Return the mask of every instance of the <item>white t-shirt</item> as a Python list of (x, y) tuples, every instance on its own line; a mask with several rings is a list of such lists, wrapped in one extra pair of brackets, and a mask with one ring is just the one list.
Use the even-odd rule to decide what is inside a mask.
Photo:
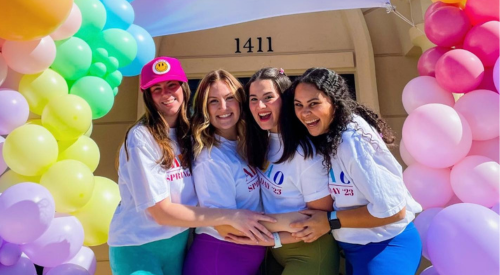
[(331, 194), (334, 199), (334, 210), (343, 210), (356, 208), (367, 205), (369, 213), (373, 216), (379, 218), (391, 217), (400, 211), (406, 206), (406, 217), (398, 222), (374, 228), (342, 228), (332, 231), (336, 240), (343, 242), (358, 244), (366, 244), (372, 242), (380, 242), (394, 237), (401, 233), (414, 218), (415, 214), (422, 211), (421, 206), (412, 198), (403, 181), (401, 166), (390, 152), (380, 136), (364, 119), (355, 114), (354, 121), (349, 124), (346, 131), (342, 132), (342, 141), (338, 148), (336, 156), (331, 158), (332, 168), (329, 172), (329, 185)]
[(114, 214), (110, 227), (108, 243), (111, 246), (127, 246), (140, 245), (158, 240), (170, 238), (188, 229), (183, 227), (164, 226), (157, 224), (146, 209), (168, 197), (171, 202), (193, 206), (197, 205), (197, 201), (191, 174), (188, 168), (184, 169), (180, 165), (180, 151), (176, 142), (175, 129), (170, 129), (169, 136), (173, 141), (176, 157), (171, 168), (167, 170), (163, 169), (157, 162), (161, 157), (161, 150), (146, 127), (138, 124), (129, 131), (127, 141), (129, 157), (128, 162), (123, 145), (120, 150), (118, 173), (119, 177), (118, 184), (121, 197), (121, 201)]
[[(258, 212), (262, 212), (260, 196), (260, 189), (256, 170), (251, 168), (237, 153), (237, 142), (228, 140), (222, 137), (215, 135), (220, 142), (219, 146), (214, 146), (210, 151), (205, 148), (195, 160), (193, 168), (193, 174), (197, 196), (201, 207), (231, 209), (245, 209)], [(220, 240), (224, 240), (213, 227), (198, 227), (195, 233), (200, 234), (204, 233)]]
[(262, 199), (265, 213), (271, 214), (291, 212), (303, 210), (307, 208), (306, 203), (320, 199), (329, 195), (327, 170), (322, 165), (322, 158), (314, 153), (314, 157), (305, 159), (303, 157), (304, 153), (301, 147), (298, 147), (295, 157), (291, 161), (280, 163), (274, 163), (281, 158), (283, 151), (283, 145), (279, 134), (270, 133), (269, 138), (269, 150), (267, 155), (268, 165), (264, 170), (259, 170), (259, 180), (261, 188)]

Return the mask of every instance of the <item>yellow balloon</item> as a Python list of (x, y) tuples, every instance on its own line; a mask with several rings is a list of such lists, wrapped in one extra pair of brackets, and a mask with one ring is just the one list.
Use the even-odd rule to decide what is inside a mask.
[(79, 161), (73, 160), (63, 160), (57, 162), (48, 169), (47, 172), (43, 174), (40, 180), (40, 184), (48, 189), (51, 193), (54, 199), (57, 212), (66, 213), (74, 212), (85, 205), (89, 200), (92, 194), (94, 187), (94, 175), (86, 165)]
[(84, 135), (88, 137), (90, 137), (92, 133), (93, 129), (93, 124), (92, 122), (89, 128), (85, 133)]
[(41, 73), (29, 75), (24, 75), (21, 79), (19, 86), (19, 92), (27, 99), (31, 112), (40, 115), (42, 114), (43, 109), (48, 102), (53, 98), (68, 94), (68, 87), (66, 82), (63, 77), (56, 72), (50, 69), (47, 69)]
[(3, 149), (3, 156), (6, 163), (9, 167), (17, 173), (26, 176), (35, 176), (43, 174), (49, 167), (57, 161), (58, 153), (58, 147), (57, 142), (50, 132), (48, 130), (41, 126), (33, 124), (26, 124), (13, 130), (6, 138)]
[(38, 125), (43, 127), (41, 119), (36, 119), (37, 118), (33, 119), (30, 119), (25, 123), (29, 124)]
[(7, 40), (25, 41), (38, 39), (48, 35), (54, 31), (65, 22), (71, 11), (74, 0), (5, 0), (0, 2), (0, 37)]
[(59, 155), (58, 160), (63, 160), (70, 159), (77, 160), (85, 164), (93, 173), (97, 167), (99, 163), (100, 158), (100, 154), (98, 146), (92, 139), (82, 134), (77, 140), (67, 141), (58, 141), (59, 149)]
[(30, 182), (39, 183), (40, 181), (40, 176), (32, 176), (34, 177), (24, 176), (16, 173), (12, 170), (9, 170), (0, 176), (0, 193), (2, 193), (8, 188), (16, 184), (26, 182)]
[(84, 246), (95, 246), (103, 244), (107, 242), (110, 223), (116, 208), (120, 201), (121, 200), (118, 185), (113, 181), (107, 178), (96, 176), (95, 179), (95, 187), (90, 201), (83, 207), (79, 210), (71, 214), (75, 216), (82, 223), (85, 232), (84, 241)]
[(41, 117), (43, 126), (47, 128), (54, 136), (58, 140), (72, 140), (76, 139), (88, 130), (92, 122), (92, 114), (91, 109), (87, 102), (79, 96), (69, 94), (53, 98), (45, 107)]

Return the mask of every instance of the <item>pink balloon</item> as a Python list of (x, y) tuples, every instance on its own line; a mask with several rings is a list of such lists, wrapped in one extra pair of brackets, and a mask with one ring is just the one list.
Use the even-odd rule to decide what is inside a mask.
[[(435, 68), (436, 64), (440, 57), (450, 50), (450, 48), (437, 47), (433, 47), (424, 52), (419, 59), (417, 66), (419, 73), (419, 75), (424, 76), (430, 76), (434, 77), (435, 75)], [(434, 4), (439, 3), (443, 3), (441, 2), (437, 2)]]
[(485, 68), (483, 80), (477, 88), (479, 90), (489, 90), (498, 93), (495, 86), (493, 76), (493, 68)]
[(53, 267), (61, 264), (67, 261), (76, 255), (83, 245), (84, 233), (81, 223), (73, 216), (63, 216), (61, 217), (55, 217), (49, 227), (41, 237), (30, 243), (22, 245), (21, 249), (34, 263), (42, 266)]
[(21, 79), (24, 75), (19, 73), (15, 71), (10, 68), (8, 68), (7, 75), (6, 79), (4, 81), (0, 87), (0, 88), (5, 89), (5, 88), (8, 89), (16, 90), (16, 92), (19, 88), (19, 84)]
[(0, 87), (5, 80), (7, 78), (8, 66), (1, 52), (0, 53)]
[(499, 56), (500, 23), (500, 22), (496, 21), (491, 21), (477, 25), (470, 30), (467, 34), (464, 41), (464, 49), (469, 51), (476, 55), (482, 62), (485, 67), (492, 67), (495, 63)]
[(50, 269), (51, 270), (46, 273), (48, 275), (65, 275), (69, 274), (74, 275), (88, 275), (92, 274), (90, 273), (84, 268), (80, 266), (73, 264), (62, 264)]
[(489, 208), (499, 202), (500, 180), (500, 165), (487, 157), (481, 156), (468, 156), (454, 166), (451, 173), (451, 185), (458, 198), (464, 202), (482, 205)]
[(471, 129), (473, 140), (488, 140), (499, 136), (500, 127), (499, 110), (500, 112), (499, 106), (500, 94), (486, 90), (476, 90), (466, 94), (459, 98), (455, 105), (454, 109), (466, 119)]
[(482, 63), (475, 55), (468, 51), (460, 49), (455, 49), (446, 53), (440, 58), (436, 64), (436, 79), (440, 86), (449, 91), (455, 93), (466, 93), (477, 88), (482, 81), (484, 72), (484, 68)]
[(465, 36), (471, 27), (469, 20), (464, 12), (457, 7), (451, 6), (445, 6), (437, 9), (425, 19), (425, 33), (429, 40), (438, 46), (445, 47), (452, 47), (461, 44)]
[(418, 163), (416, 163), (406, 168), (403, 174), (404, 183), (414, 199), (421, 205), (423, 209), (427, 209), (437, 207), (442, 207), (453, 197), (453, 191), (450, 184), (450, 169), (446, 168), (440, 169), (430, 168)]
[(8, 167), (3, 157), (3, 147), (5, 140), (6, 139), (0, 136), (0, 175), (1, 175), (5, 172)]
[(458, 203), (463, 203), (454, 193), (453, 195), (449, 202), (447, 202), (447, 204), (443, 207), (447, 207)]
[(433, 168), (447, 168), (464, 158), (470, 149), (472, 141), (471, 132), (470, 128), (466, 120), (462, 117), (451, 107), (441, 104), (428, 104), (415, 109), (407, 118), (403, 126), (403, 138), (409, 153), (414, 157), (417, 162)]
[(499, 144), (500, 142), (498, 137), (490, 140), (479, 141), (475, 141), (473, 140), (471, 148), (468, 154), (468, 156), (474, 155), (478, 155), (487, 157), (498, 163), (500, 163), (500, 155), (499, 157), (500, 146)]
[(56, 47), (54, 41), (49, 35), (39, 40), (25, 41), (6, 41), (3, 47), (2, 52), (6, 62), (13, 70), (23, 74), (33, 74), (42, 72), (50, 66), (54, 60), (56, 55)]
[[(70, 264), (71, 264), (79, 266), (83, 268), (91, 274), (95, 274), (96, 268), (96, 258), (94, 252), (90, 248), (83, 246), (80, 250), (73, 258), (66, 262), (61, 265)], [(49, 267), (45, 267), (44, 270), (43, 274), (45, 275), (52, 269)]]
[(407, 150), (403, 140), (401, 140), (400, 143), (400, 154), (403, 161), (407, 166), (409, 166), (415, 163), (416, 163), (416, 161)]
[(427, 9), (424, 16), (424, 18), (426, 21), (428, 17), (438, 9), (442, 7), (451, 6), (455, 6), (456, 8), (456, 5), (453, 5), (449, 4), (439, 1), (432, 3)]
[(52, 40), (59, 40), (66, 39), (72, 36), (79, 30), (82, 23), (82, 15), (80, 10), (77, 5), (74, 3), (71, 11), (68, 17), (64, 23), (53, 32), (49, 35), (54, 39)]
[(432, 103), (438, 103), (453, 107), (455, 102), (453, 95), (439, 86), (435, 78), (430, 76), (420, 76), (411, 80), (405, 87), (403, 91), (402, 96), (403, 105), (407, 113), (409, 114), (415, 109), (421, 106)]
[(499, 0), (468, 0), (464, 10), (473, 25), (477, 25), (485, 22), (492, 21), (500, 21), (499, 14)]
[(422, 248), (422, 255), (429, 260), (431, 260), (429, 257), (428, 253), (426, 239), (427, 241), (427, 232), (430, 225), (433, 219), (443, 208), (431, 208), (426, 210), (425, 210), (419, 214), (417, 216), (414, 221), (414, 224), (418, 232), (419, 232), (420, 238), (422, 242), (423, 247)]
[(499, 78), (500, 72), (500, 57), (496, 62), (493, 71), (493, 78), (494, 84), (496, 88), (497, 93), (500, 92), (500, 82)]
[(433, 265), (440, 274), (499, 274), (500, 259), (499, 246), (500, 248), (499, 219), (498, 215), (489, 209), (476, 204), (463, 203), (453, 205), (446, 208), (439, 212), (434, 218), (428, 230), (427, 239), (427, 243), (429, 255), (432, 260)]
[(22, 252), (18, 244), (6, 243), (0, 248), (0, 264), (7, 266), (11, 266), (15, 264), (21, 257)]
[(0, 265), (0, 274), (5, 275), (15, 274), (16, 275), (37, 275), (35, 267), (31, 261), (31, 260), (25, 257), (21, 257), (17, 262), (17, 263), (11, 266), (6, 266)]
[(29, 106), (27, 101), (22, 94), (16, 91), (10, 90), (4, 90), (0, 92), (0, 135), (4, 135), (8, 134), (13, 130), (18, 127), (26, 123), (28, 119), (29, 115)]
[(500, 214), (500, 203), (498, 203), (494, 205), (491, 209), (491, 211), (492, 209), (495, 213)]
[(431, 266), (422, 271), (423, 272), (419, 274), (421, 275), (440, 275), (437, 271), (433, 266)]

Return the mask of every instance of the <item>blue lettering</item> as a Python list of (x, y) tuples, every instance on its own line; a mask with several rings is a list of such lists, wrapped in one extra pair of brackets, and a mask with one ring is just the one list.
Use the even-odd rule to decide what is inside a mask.
[(336, 181), (335, 176), (333, 170), (333, 168), (331, 168), (329, 172), (330, 176), (331, 179), (334, 184)]
[(277, 185), (281, 185), (282, 184), (284, 180), (284, 176), (282, 172), (281, 171), (279, 171), (276, 173), (275, 174), (273, 179), (274, 181)]
[(350, 184), (350, 183), (349, 179), (348, 182), (345, 182), (346, 178), (345, 179), (345, 174), (342, 170), (340, 176), (340, 178), (342, 183), (346, 184)]
[(267, 173), (267, 177), (270, 178), (271, 177), (271, 173), (274, 166), (275, 165), (271, 165), (268, 169)]

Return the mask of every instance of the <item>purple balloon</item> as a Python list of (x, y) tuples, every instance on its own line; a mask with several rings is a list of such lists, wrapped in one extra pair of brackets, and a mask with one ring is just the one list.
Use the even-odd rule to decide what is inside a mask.
[[(96, 268), (96, 260), (95, 255), (92, 249), (91, 249), (87, 247), (83, 246), (80, 250), (73, 258), (66, 262), (61, 265), (67, 264), (71, 264), (79, 266), (83, 268), (89, 272), (91, 274), (95, 274)], [(46, 275), (52, 268), (48, 267), (45, 267), (44, 270), (43, 275)]]
[(29, 106), (27, 101), (22, 94), (16, 91), (12, 90), (3, 90), (0, 94), (0, 135), (6, 135), (16, 128), (26, 123), (28, 119), (29, 115)]
[(70, 263), (66, 264), (59, 265), (51, 269), (50, 271), (45, 274), (48, 275), (65, 275), (69, 274), (74, 275), (88, 275), (92, 274), (90, 273), (84, 268), (80, 266), (73, 264), (68, 264)]
[(500, 244), (499, 223), (498, 215), (490, 209), (477, 204), (465, 203), (460, 203), (448, 207), (439, 212), (434, 218), (428, 230), (427, 239), (428, 252), (434, 266), (440, 274), (499, 274), (500, 270), (500, 255), (499, 248)]
[(437, 271), (433, 266), (431, 266), (422, 271), (423, 272), (419, 274), (421, 275), (440, 275)]
[(31, 261), (31, 260), (27, 258), (22, 256), (17, 263), (11, 266), (6, 266), (0, 265), (0, 275), (9, 275), (13, 274), (18, 275), (37, 275), (35, 267)]
[(34, 263), (43, 266), (54, 267), (63, 263), (69, 260), (76, 255), (83, 245), (84, 237), (84, 231), (80, 222), (74, 216), (63, 216), (54, 218), (50, 226), (41, 237), (30, 243), (22, 245), (21, 249)]
[(500, 214), (500, 203), (498, 203), (492, 207), (491, 210), (493, 210), (495, 213)]
[(414, 224), (416, 228), (419, 233), (423, 246), (422, 251), (422, 255), (426, 258), (430, 260), (428, 253), (427, 242), (426, 243), (428, 229), (432, 221), (436, 215), (436, 214), (440, 212), (444, 208), (430, 208), (417, 215), (417, 216), (414, 221)]
[(10, 266), (15, 264), (20, 258), (22, 253), (20, 248), (19, 245), (10, 243), (5, 243), (0, 249), (0, 264), (7, 266)]
[(20, 244), (28, 243), (33, 241), (40, 237), (47, 229), (52, 222), (55, 211), (55, 203), (53, 198), (49, 191), (44, 187), (35, 183), (19, 183), (7, 189), (0, 197), (0, 234), (4, 240), (11, 243)]

